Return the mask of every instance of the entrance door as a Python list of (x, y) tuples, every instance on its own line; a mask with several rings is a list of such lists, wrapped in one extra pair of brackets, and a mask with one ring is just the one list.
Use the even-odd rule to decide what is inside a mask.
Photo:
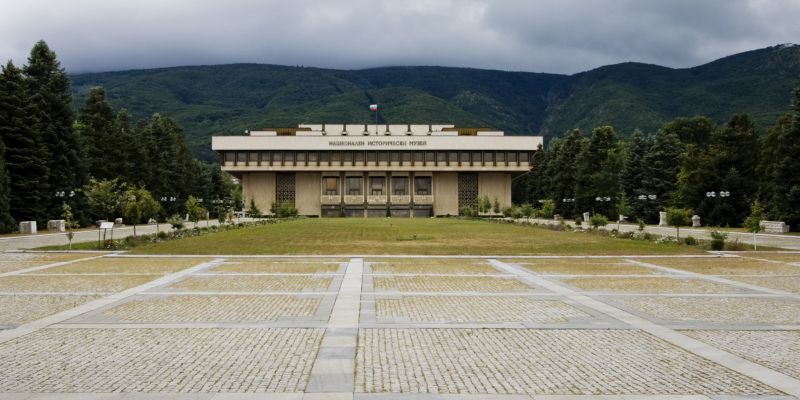
[(281, 204), (286, 203), (295, 204), (295, 173), (278, 173), (276, 176), (276, 204), (280, 206)]

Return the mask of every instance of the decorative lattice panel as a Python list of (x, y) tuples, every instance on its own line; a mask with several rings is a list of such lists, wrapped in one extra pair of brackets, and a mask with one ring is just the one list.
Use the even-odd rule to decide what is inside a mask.
[(458, 180), (458, 204), (459, 208), (464, 207), (477, 208), (478, 188), (478, 175), (475, 173), (459, 173)]
[(286, 202), (293, 204), (295, 203), (295, 173), (279, 173), (276, 177), (276, 202), (279, 204)]

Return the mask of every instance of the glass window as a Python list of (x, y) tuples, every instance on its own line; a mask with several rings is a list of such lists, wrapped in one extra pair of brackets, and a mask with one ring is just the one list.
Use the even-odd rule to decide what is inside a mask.
[(250, 152), (249, 155), (249, 162), (258, 162), (259, 160), (259, 153), (257, 152)]
[(408, 195), (408, 177), (404, 176), (398, 176), (396, 177), (392, 177), (392, 195)]
[(411, 162), (411, 152), (402, 152), (402, 161), (405, 162)]
[(458, 162), (458, 153), (456, 152), (450, 152), (449, 155), (449, 162), (452, 163)]
[(295, 155), (293, 151), (287, 151), (285, 152), (284, 153), (284, 162), (288, 163), (292, 163), (294, 160), (294, 155)]
[(323, 177), (323, 190), (325, 195), (338, 195), (338, 177)]
[(280, 165), (283, 156), (281, 152), (276, 151), (272, 153), (272, 160), (274, 164)]
[(378, 152), (378, 161), (381, 162), (387, 162), (389, 157), (389, 153), (387, 152), (381, 151), (383, 152)]
[(370, 162), (376, 162), (377, 160), (377, 153), (375, 152), (368, 152), (367, 155), (367, 161)]
[(496, 155), (496, 161), (499, 162), (505, 162), (505, 152), (497, 152)]
[(484, 155), (484, 162), (486, 163), (490, 163), (494, 162), (494, 153), (492, 152), (485, 152)]
[(347, 187), (347, 195), (362, 195), (362, 177), (355, 177), (349, 176), (351, 177), (346, 177)]
[(270, 160), (270, 155), (271, 153), (267, 151), (263, 151), (265, 152), (261, 152), (261, 157), (262, 163), (266, 163), (268, 164)]
[(370, 177), (369, 179), (370, 191), (370, 195), (384, 195), (385, 177)]
[(469, 153), (467, 152), (460, 152), (460, 162), (464, 163), (468, 163), (470, 160)]
[(413, 159), (415, 163), (419, 163), (423, 162), (424, 158), (424, 154), (421, 152), (414, 152), (413, 157)]
[(309, 162), (317, 162), (318, 158), (318, 153), (316, 152), (309, 152), (307, 157)]
[(335, 152), (331, 152), (331, 161), (336, 162), (341, 162), (342, 158), (342, 154), (341, 152), (333, 151)]
[(423, 176), (421, 177), (415, 177), (414, 181), (415, 195), (431, 195), (431, 177), (427, 176)]
[(435, 160), (435, 152), (426, 152), (425, 155), (425, 161), (428, 162), (434, 162)]
[(437, 152), (437, 161), (441, 163), (445, 163), (447, 160), (447, 153), (445, 152)]
[(399, 162), (400, 160), (400, 153), (398, 152), (391, 152), (391, 161), (394, 162)]
[(358, 163), (363, 163), (365, 155), (363, 151), (359, 151), (355, 153), (355, 161)]
[(343, 157), (344, 162), (346, 162), (351, 163), (353, 160), (353, 152), (349, 151), (345, 151)]
[(237, 162), (246, 162), (247, 160), (247, 153), (245, 152), (237, 152)]
[(516, 162), (517, 160), (517, 152), (509, 152), (508, 155), (508, 160), (511, 162)]
[(234, 162), (235, 160), (235, 153), (233, 152), (224, 152), (224, 161), (227, 162)]
[(302, 152), (297, 152), (296, 157), (297, 162), (302, 163), (304, 163), (306, 160), (306, 153), (301, 151)]
[(476, 163), (480, 163), (481, 161), (481, 153), (479, 152), (473, 152), (472, 155), (472, 162)]
[(322, 162), (329, 162), (330, 160), (330, 152), (324, 151), (323, 151), (319, 153), (319, 160)]

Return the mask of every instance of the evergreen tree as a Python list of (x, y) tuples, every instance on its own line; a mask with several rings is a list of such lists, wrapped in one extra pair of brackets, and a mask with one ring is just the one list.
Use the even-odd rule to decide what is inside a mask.
[(712, 137), (716, 130), (716, 125), (713, 120), (705, 116), (695, 116), (693, 117), (679, 117), (674, 119), (665, 125), (662, 129), (665, 133), (678, 135), (677, 136), (684, 145), (692, 144), (704, 147), (711, 142)]
[(560, 139), (553, 139), (547, 149), (540, 145), (532, 158), (532, 167), (531, 171), (528, 175), (528, 180), (526, 189), (525, 202), (538, 206), (540, 200), (552, 199), (550, 176), (550, 164), (552, 160), (552, 154), (558, 151), (560, 144)]
[(782, 220), (791, 225), (793, 229), (797, 229), (800, 222), (800, 172), (800, 158), (796, 155), (800, 154), (800, 88), (794, 90), (792, 125), (789, 129), (781, 133), (777, 141), (780, 145), (781, 150), (774, 157), (773, 175), (770, 179), (772, 183), (772, 191), (769, 202), (768, 211), (770, 217)]
[(556, 203), (556, 209), (558, 213), (567, 218), (574, 215), (574, 203), (569, 201), (575, 198), (574, 190), (575, 186), (576, 164), (579, 155), (582, 150), (585, 140), (581, 134), (580, 130), (576, 129), (565, 135), (562, 143), (559, 147), (557, 154), (553, 154), (554, 158), (551, 164), (553, 173), (552, 182), (552, 193), (553, 199)]
[(49, 170), (47, 163), (49, 152), (36, 128), (35, 111), (31, 103), (22, 73), (9, 61), (2, 69), (0, 76), (0, 134), (5, 146), (5, 162), (10, 182), (10, 214), (18, 221), (32, 220), (42, 222), (47, 221), (47, 207), (53, 196), (48, 185)]
[(578, 167), (575, 172), (575, 212), (591, 211), (609, 217), (614, 214), (619, 190), (619, 175), (621, 167), (619, 156), (621, 152), (617, 150), (615, 132), (611, 126), (603, 126), (594, 129), (588, 143), (583, 148), (577, 160)]
[(115, 140), (116, 132), (114, 111), (105, 98), (105, 91), (101, 88), (92, 88), (89, 93), (83, 106), (79, 111), (78, 120), (78, 132), (85, 151), (85, 162), (89, 175), (96, 179), (102, 180), (118, 178), (126, 182), (125, 177), (120, 176), (117, 167), (125, 161), (117, 159), (121, 150)]
[(647, 201), (643, 209), (643, 220), (649, 223), (658, 222), (658, 212), (671, 203), (676, 184), (676, 177), (679, 171), (678, 159), (684, 147), (676, 134), (659, 131), (655, 137), (654, 144), (645, 156), (643, 160), (642, 187), (645, 194), (655, 196), (655, 200)]
[(639, 218), (643, 215), (643, 208), (648, 199), (640, 199), (638, 196), (647, 195), (643, 190), (642, 180), (644, 167), (643, 160), (652, 145), (652, 138), (644, 135), (640, 130), (636, 130), (632, 136), (627, 150), (626, 157), (620, 179), (621, 181), (622, 191), (627, 198), (627, 202), (632, 216)]
[(61, 214), (61, 199), (51, 195), (55, 191), (71, 191), (86, 183), (86, 175), (82, 165), (82, 155), (79, 141), (73, 129), (74, 116), (69, 89), (69, 80), (53, 52), (44, 41), (39, 41), (33, 47), (24, 70), (26, 85), (30, 95), (35, 117), (34, 129), (40, 134), (49, 154), (46, 165), (49, 174), (45, 175), (47, 184), (40, 188), (47, 200), (46, 217), (55, 217)]
[[(789, 112), (780, 116), (777, 120), (767, 131), (761, 143), (761, 153), (756, 172), (759, 184), (759, 197), (761, 200), (761, 205), (769, 205), (771, 197), (773, 193), (776, 161), (784, 150), (781, 141), (783, 138), (792, 128), (793, 115)], [(768, 207), (764, 207), (765, 213)]]
[(15, 222), (10, 212), (10, 182), (5, 163), (5, 147), (0, 137), (0, 233), (5, 233), (12, 232), (15, 228)]
[(710, 151), (711, 168), (714, 175), (712, 180), (706, 184), (719, 184), (718, 188), (711, 187), (710, 190), (730, 192), (730, 196), (713, 198), (715, 211), (713, 211), (723, 226), (739, 226), (747, 216), (749, 204), (756, 198), (758, 188), (756, 172), (760, 150), (758, 137), (754, 124), (747, 114), (738, 114), (733, 116), (723, 129), (719, 130), (714, 136)]

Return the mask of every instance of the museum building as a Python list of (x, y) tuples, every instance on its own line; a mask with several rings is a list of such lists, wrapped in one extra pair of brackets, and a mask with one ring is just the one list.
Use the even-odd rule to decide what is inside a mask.
[(503, 132), (480, 128), (459, 128), (452, 125), (411, 124), (393, 125), (357, 124), (302, 124), (291, 128), (272, 128), (251, 132), (246, 136), (216, 136), (212, 138), (212, 149), (217, 152), (222, 169), (241, 180), (245, 205), (252, 199), (262, 212), (270, 210), (273, 204), (293, 203), (300, 215), (328, 217), (338, 216), (359, 217), (421, 217), (457, 215), (461, 207), (475, 207), (479, 197), (486, 196), (505, 207), (511, 204), (511, 180), (530, 171), (532, 154), (543, 141), (542, 136), (505, 136)]

